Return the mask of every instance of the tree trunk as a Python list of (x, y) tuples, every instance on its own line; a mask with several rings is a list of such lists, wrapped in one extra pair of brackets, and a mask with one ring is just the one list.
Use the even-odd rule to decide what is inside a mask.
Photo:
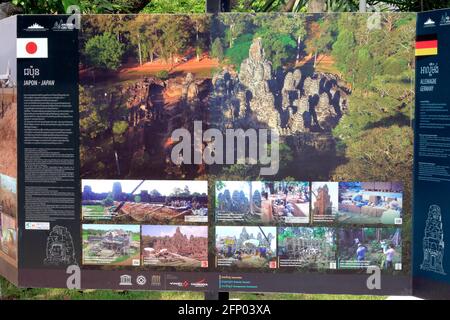
[(233, 46), (234, 39), (233, 34), (234, 25), (232, 23), (230, 26), (230, 43), (229, 45), (231, 49)]
[(196, 22), (196, 40), (197, 44), (199, 40), (199, 29), (198, 22)]
[(300, 52), (301, 38), (302, 37), (298, 36), (297, 41), (297, 51), (296, 62), (297, 64), (300, 60)]
[(320, 13), (325, 11), (326, 3), (326, 1), (324, 0), (309, 0), (308, 3), (308, 13)]
[(294, 8), (294, 6), (296, 2), (296, 0), (289, 0), (283, 8), (283, 11), (286, 12), (291, 12)]
[(314, 68), (316, 67), (317, 57), (317, 53), (318, 55), (317, 51), (315, 51), (314, 56), (314, 66), (313, 64)]
[(142, 67), (142, 59), (141, 44), (139, 37), (138, 39), (138, 44), (139, 58), (140, 64)]

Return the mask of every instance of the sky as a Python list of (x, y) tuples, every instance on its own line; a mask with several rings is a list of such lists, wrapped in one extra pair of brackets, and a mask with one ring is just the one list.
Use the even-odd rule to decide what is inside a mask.
[(177, 227), (179, 227), (182, 234), (188, 237), (192, 235), (196, 237), (203, 237), (207, 238), (208, 234), (208, 226), (178, 226), (174, 225), (166, 226), (162, 225), (158, 226), (152, 225), (153, 226), (147, 225), (142, 225), (142, 236), (158, 236), (156, 237), (172, 236), (175, 232)]
[(82, 227), (83, 230), (100, 230), (104, 231), (117, 230), (130, 231), (134, 233), (140, 233), (140, 226), (138, 225), (118, 225), (98, 224), (83, 224)]
[[(222, 192), (226, 189), (230, 190), (231, 195), (235, 190), (242, 191), (247, 194), (249, 193), (249, 186), (248, 181), (221, 181), (225, 184), (224, 188), (219, 191)], [(253, 180), (252, 185), (253, 190), (262, 190), (262, 182), (258, 181), (254, 181)]]
[(9, 60), (14, 81), (17, 82), (16, 48), (16, 37), (17, 33), (16, 28), (16, 17), (9, 17), (11, 18), (2, 19), (0, 22), (0, 38), (2, 42), (0, 46), (0, 74), (5, 74)]
[[(193, 181), (171, 180), (146, 180), (135, 192), (135, 194), (139, 194), (142, 190), (146, 190), (149, 192), (155, 189), (163, 195), (170, 195), (176, 187), (183, 189), (187, 184), (191, 193), (195, 192), (207, 194), (208, 190), (207, 185), (207, 181), (202, 181), (198, 180)], [(120, 182), (122, 187), (122, 191), (126, 193), (131, 193), (143, 180), (87, 180), (82, 180), (82, 191), (86, 185), (92, 186), (92, 192), (98, 193), (111, 192), (114, 182)]]

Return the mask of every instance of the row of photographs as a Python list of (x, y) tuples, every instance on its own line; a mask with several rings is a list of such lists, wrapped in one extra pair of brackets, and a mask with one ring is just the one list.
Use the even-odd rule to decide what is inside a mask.
[[(375, 265), (383, 269), (402, 270), (402, 241), (400, 229), (394, 227), (382, 228), (340, 228), (318, 227), (280, 227), (258, 226), (216, 226), (215, 231), (215, 253), (216, 267), (283, 269), (301, 268), (318, 270), (341, 269), (362, 269)], [(83, 248), (83, 265), (148, 266), (204, 268), (208, 267), (208, 226), (142, 225), (83, 224), (82, 228)]]
[[(216, 223), (235, 225), (256, 225), (260, 224), (271, 225), (321, 223), (338, 223), (358, 225), (402, 225), (403, 189), (402, 183), (396, 182), (309, 182), (287, 181), (272, 182), (260, 181), (216, 181), (214, 210)], [(107, 221), (113, 223), (174, 224), (208, 223), (208, 181), (146, 180), (82, 180), (82, 216), (84, 222)]]

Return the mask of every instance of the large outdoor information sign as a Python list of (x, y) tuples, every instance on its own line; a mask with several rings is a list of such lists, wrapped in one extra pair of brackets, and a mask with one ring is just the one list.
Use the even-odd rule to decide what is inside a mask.
[(450, 153), (450, 117), (449, 113), (450, 93), (448, 89), (450, 65), (448, 59), (450, 52), (448, 44), (450, 40), (450, 11), (443, 10), (418, 15), (416, 47), (416, 87), (415, 164), (415, 171), (414, 182), (415, 188), (414, 209), (414, 287), (417, 294), (427, 297), (440, 298), (450, 296), (450, 255), (445, 249), (445, 243), (450, 243), (449, 216), (450, 204), (448, 195), (450, 183), (449, 161)]
[[(445, 38), (432, 29), (420, 30), (416, 41), (416, 13), (324, 14), (231, 14), (163, 15), (17, 16), (0, 21), (0, 137), (0, 210), (1, 216), (0, 273), (19, 286), (159, 290), (341, 293), (410, 295), (413, 290), (413, 272), (421, 261), (420, 276), (429, 271), (444, 279), (443, 244), (439, 226), (448, 208), (443, 187), (435, 187), (437, 177), (445, 181), (445, 136), (429, 123), (443, 120), (446, 98), (426, 89), (445, 90), (438, 77), (444, 73), (445, 63), (435, 59)], [(413, 261), (412, 193), (415, 92), (420, 92), (420, 147), (416, 165), (429, 180), (415, 178), (422, 202), (416, 202), (418, 234), (424, 230), (424, 259), (416, 253)], [(419, 73), (415, 91), (415, 56), (425, 74)], [(436, 14), (429, 15), (437, 26), (441, 20)], [(428, 214), (426, 228), (420, 218)]]

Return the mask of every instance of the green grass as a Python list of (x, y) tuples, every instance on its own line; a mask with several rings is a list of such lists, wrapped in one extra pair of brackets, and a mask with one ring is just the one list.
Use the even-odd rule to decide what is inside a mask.
[[(200, 292), (148, 291), (124, 291), (102, 290), (86, 290), (82, 291), (63, 289), (20, 289), (0, 277), (0, 299), (43, 300), (204, 300), (204, 295)], [(387, 297), (379, 296), (334, 295), (288, 294), (279, 293), (269, 294), (243, 293), (230, 293), (230, 299), (251, 300), (346, 300), (383, 300)]]
[(132, 233), (132, 241), (139, 242), (140, 242), (140, 233)]
[(387, 298), (384, 296), (377, 296), (355, 295), (346, 295), (324, 294), (299, 294), (277, 293), (260, 294), (254, 293), (230, 293), (230, 299), (251, 300), (384, 300)]

